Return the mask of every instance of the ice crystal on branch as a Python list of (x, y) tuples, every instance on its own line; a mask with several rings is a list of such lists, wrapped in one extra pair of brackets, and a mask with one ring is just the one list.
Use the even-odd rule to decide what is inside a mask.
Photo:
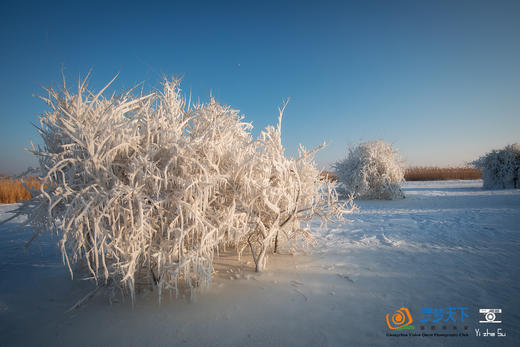
[(380, 141), (365, 142), (360, 144), (354, 148), (350, 148), (347, 158), (338, 162), (334, 165), (343, 193), (364, 199), (394, 199), (405, 198), (400, 186), (404, 179), (404, 166), (398, 155), (398, 151), (393, 149), (392, 145), (379, 140)]
[(483, 187), (487, 189), (501, 189), (520, 188), (520, 145), (515, 143), (499, 150), (494, 150), (488, 153), (471, 163), (473, 165), (482, 171)]
[(282, 108), (277, 127), (268, 126), (255, 141), (250, 134), (251, 127), (237, 111), (219, 104), (212, 99), (209, 103), (189, 106), (181, 96), (177, 81), (164, 80), (161, 91), (136, 97), (130, 93), (105, 98), (102, 91), (96, 94), (89, 92), (85, 80), (79, 83), (77, 94), (70, 93), (65, 86), (61, 92), (49, 88), (46, 101), (51, 110), (41, 117), (39, 131), (45, 145), (31, 150), (40, 160), (43, 183), (35, 198), (21, 206), (17, 212), (29, 215), (28, 222), (44, 231), (51, 229), (57, 233), (64, 261), (73, 274), (71, 264), (81, 260), (85, 262), (92, 276), (101, 284), (106, 282), (119, 283), (129, 290), (133, 298), (136, 283), (148, 282), (158, 288), (159, 298), (164, 289), (177, 291), (183, 287), (192, 289), (209, 285), (215, 257), (222, 248), (234, 249), (238, 256), (245, 252), (253, 258), (257, 272), (265, 269), (268, 252), (276, 252), (282, 243), (297, 239), (307, 241), (312, 240), (308, 230), (311, 218), (318, 215), (325, 223), (331, 220), (342, 221), (344, 214), (351, 211), (351, 201), (339, 202), (333, 183), (321, 178), (313, 162), (314, 151), (306, 151), (302, 146), (297, 159), (286, 158), (281, 141)]

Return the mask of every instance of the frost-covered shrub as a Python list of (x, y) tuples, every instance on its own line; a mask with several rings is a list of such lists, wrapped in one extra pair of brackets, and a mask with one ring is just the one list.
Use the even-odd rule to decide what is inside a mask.
[(520, 188), (520, 145), (515, 143), (499, 150), (494, 150), (488, 153), (471, 163), (473, 165), (482, 171), (483, 187), (487, 189), (497, 189)]
[(364, 142), (353, 148), (349, 148), (349, 153), (347, 158), (334, 164), (342, 192), (346, 195), (352, 195), (357, 198), (366, 199), (396, 199), (405, 198), (400, 186), (404, 179), (404, 166), (398, 155), (398, 151), (393, 149), (392, 145), (379, 140), (379, 141)]
[(28, 223), (40, 227), (40, 231), (51, 229), (57, 233), (63, 258), (73, 275), (71, 264), (83, 260), (96, 281), (118, 283), (129, 289), (133, 298), (136, 283), (150, 283), (156, 286), (160, 297), (164, 289), (194, 288), (209, 285), (215, 256), (222, 250), (232, 248), (239, 256), (246, 250), (252, 255), (257, 271), (264, 270), (268, 252), (274, 252), (281, 242), (297, 239), (310, 241), (309, 222), (317, 214), (325, 223), (332, 218), (339, 220), (351, 209), (350, 202), (338, 204), (336, 191), (329, 181), (321, 179), (313, 161), (314, 151), (308, 152), (301, 146), (298, 159), (286, 158), (281, 141), (281, 109), (277, 127), (267, 127), (256, 141), (251, 138), (251, 126), (236, 111), (215, 102), (189, 106), (180, 95), (177, 81), (164, 81), (162, 91), (136, 97), (129, 93), (105, 98), (102, 94), (106, 88), (95, 94), (88, 91), (84, 80), (79, 86), (77, 94), (49, 89), (46, 101), (51, 110), (40, 117), (39, 130), (44, 146), (31, 150), (39, 158), (43, 182), (41, 191), (30, 201), (21, 206), (17, 213), (28, 215)]

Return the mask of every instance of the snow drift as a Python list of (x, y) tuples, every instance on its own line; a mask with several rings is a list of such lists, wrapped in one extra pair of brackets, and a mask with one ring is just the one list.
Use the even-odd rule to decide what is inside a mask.
[(377, 141), (365, 142), (360, 144), (354, 148), (350, 148), (347, 158), (334, 164), (334, 166), (342, 189), (345, 195), (351, 195), (363, 199), (384, 199), (389, 200), (405, 198), (400, 186), (404, 179), (404, 165), (398, 155), (398, 151), (393, 149), (392, 145), (379, 140)]
[(78, 93), (69, 93), (64, 82), (63, 91), (49, 90), (45, 99), (51, 110), (41, 116), (38, 130), (44, 142), (43, 147), (33, 148), (32, 152), (39, 158), (44, 183), (33, 199), (21, 205), (16, 214), (28, 214), (28, 223), (40, 228), (33, 238), (41, 231), (52, 230), (58, 235), (63, 260), (73, 275), (72, 264), (81, 260), (97, 283), (123, 285), (134, 299), (136, 283), (147, 283), (157, 287), (160, 301), (162, 290), (187, 290), (210, 285), (214, 257), (223, 249), (233, 249), (239, 257), (245, 250), (251, 255), (258, 271), (265, 269), (268, 253), (277, 251), (280, 244), (296, 240), (307, 242), (312, 239), (308, 231), (310, 219), (318, 214), (324, 223), (332, 219), (341, 221), (344, 213), (351, 211), (350, 201), (339, 203), (333, 184), (321, 178), (313, 162), (314, 151), (307, 151), (301, 146), (298, 159), (286, 158), (281, 141), (282, 107), (276, 127), (267, 127), (255, 141), (250, 134), (251, 124), (244, 121), (237, 111), (212, 101), (205, 104), (191, 105), (181, 96), (178, 81), (164, 80), (161, 91), (135, 97), (131, 92), (106, 98), (102, 95), (108, 85), (96, 94), (89, 92), (85, 79), (78, 84)]

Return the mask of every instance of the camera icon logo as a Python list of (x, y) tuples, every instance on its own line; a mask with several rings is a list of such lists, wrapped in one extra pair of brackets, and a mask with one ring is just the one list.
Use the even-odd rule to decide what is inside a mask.
[(480, 320), (479, 323), (502, 323), (502, 321), (500, 320), (496, 320), (497, 318), (497, 314), (501, 314), (503, 310), (499, 309), (480, 309), (479, 312), (484, 315), (484, 320)]

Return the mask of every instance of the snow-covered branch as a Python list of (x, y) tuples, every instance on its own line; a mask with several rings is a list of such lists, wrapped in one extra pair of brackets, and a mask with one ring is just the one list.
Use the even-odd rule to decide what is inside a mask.
[(346, 195), (353, 195), (362, 199), (385, 199), (389, 200), (405, 198), (400, 186), (404, 179), (404, 165), (398, 154), (397, 150), (393, 149), (392, 145), (380, 140), (376, 141), (366, 142), (360, 144), (354, 148), (350, 148), (347, 158), (334, 164), (342, 192)]
[(494, 150), (488, 153), (471, 163), (473, 165), (482, 171), (483, 184), (484, 188), (491, 189), (520, 188), (520, 145), (515, 143), (499, 150)]
[(159, 295), (166, 289), (177, 291), (184, 286), (193, 289), (209, 285), (215, 257), (222, 248), (235, 249), (239, 255), (248, 244), (258, 271), (264, 270), (268, 253), (273, 251), (276, 243), (299, 238), (309, 240), (308, 225), (314, 216), (320, 216), (324, 222), (331, 219), (340, 220), (352, 210), (351, 201), (339, 202), (333, 183), (321, 179), (313, 161), (314, 151), (308, 152), (302, 146), (297, 159), (286, 158), (281, 141), (282, 108), (277, 127), (267, 127), (255, 141), (251, 136), (251, 126), (237, 111), (213, 101), (205, 104), (187, 105), (180, 93), (178, 81), (164, 80), (161, 92), (136, 96), (130, 93), (104, 98), (102, 91), (94, 94), (88, 90), (86, 81), (80, 81), (76, 94), (69, 92), (65, 85), (62, 91), (48, 90), (48, 97), (44, 98), (51, 109), (41, 117), (38, 129), (45, 145), (31, 150), (39, 158), (43, 179), (40, 193), (32, 200), (21, 205), (17, 213), (27, 214), (32, 225), (57, 232), (64, 261), (73, 274), (71, 264), (83, 259), (95, 281), (121, 283), (134, 296), (136, 283), (147, 281), (157, 286)]

